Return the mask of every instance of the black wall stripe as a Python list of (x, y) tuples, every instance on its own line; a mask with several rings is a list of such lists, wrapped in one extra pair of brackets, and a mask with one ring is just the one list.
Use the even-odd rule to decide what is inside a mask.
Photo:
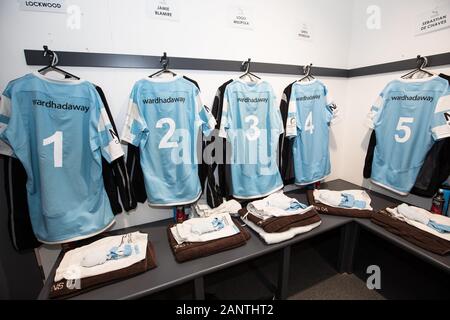
[[(132, 68), (159, 69), (161, 66), (159, 60), (160, 56), (151, 56), (120, 54), (77, 52), (56, 51), (59, 59), (59, 66), (86, 67)], [(313, 66), (313, 74), (318, 76), (329, 77), (340, 77), (347, 78), (415, 69), (416, 63), (416, 58), (404, 60), (352, 69), (348, 70), (344, 69), (321, 67), (317, 67)], [(191, 70), (228, 71), (241, 72), (241, 61), (223, 60), (190, 58), (176, 57), (170, 57), (170, 69)], [(299, 75), (303, 74), (303, 66), (295, 65), (255, 62), (251, 64), (251, 71), (258, 73), (267, 73), (280, 74)], [(43, 50), (30, 50), (24, 50), (27, 65), (48, 65), (48, 57), (43, 57)], [(450, 52), (428, 56), (429, 66), (450, 65)]]

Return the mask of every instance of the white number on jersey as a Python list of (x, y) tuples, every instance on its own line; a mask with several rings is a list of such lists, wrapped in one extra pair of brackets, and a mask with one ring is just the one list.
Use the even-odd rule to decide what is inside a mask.
[(259, 123), (259, 119), (255, 116), (254, 115), (250, 115), (245, 118), (245, 123), (252, 122), (249, 129), (246, 133), (246, 136), (248, 140), (253, 141), (258, 139), (260, 135), (260, 129), (257, 127)]
[(63, 135), (62, 131), (56, 131), (53, 135), (43, 140), (43, 146), (46, 146), (53, 143), (54, 145), (53, 153), (54, 161), (54, 167), (57, 168), (63, 167)]
[(313, 120), (312, 111), (308, 114), (308, 115), (305, 122), (305, 131), (308, 132), (308, 130), (310, 134), (313, 134), (314, 130)]
[(399, 134), (395, 134), (395, 140), (399, 143), (404, 143), (408, 141), (410, 139), (411, 135), (411, 128), (405, 124), (410, 124), (414, 122), (414, 118), (408, 117), (400, 117), (399, 120), (396, 130), (401, 132), (402, 130), (403, 134), (402, 138)]
[(178, 147), (178, 143), (169, 141), (172, 137), (175, 131), (176, 127), (175, 121), (173, 119), (169, 118), (161, 118), (156, 124), (156, 128), (163, 128), (163, 124), (168, 124), (169, 128), (167, 132), (162, 138), (159, 144), (159, 148), (161, 149), (170, 148), (176, 148)]

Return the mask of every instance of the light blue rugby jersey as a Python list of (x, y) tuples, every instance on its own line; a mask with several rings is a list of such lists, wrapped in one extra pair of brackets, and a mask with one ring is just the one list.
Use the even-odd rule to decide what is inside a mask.
[(275, 97), (272, 87), (266, 81), (260, 81), (253, 83), (248, 83), (238, 79), (229, 84), (225, 90), (220, 132), (219, 136), (228, 139), (232, 147), (231, 166), (232, 190), (234, 198), (249, 199), (263, 197), (283, 188), (283, 184), (277, 164), (277, 152), (279, 135), (284, 132), (281, 116), (279, 109), (275, 104)]
[(320, 181), (330, 174), (331, 170), (329, 148), (329, 129), (330, 123), (336, 119), (338, 115), (338, 110), (329, 95), (326, 86), (321, 82), (317, 80), (313, 80), (309, 82), (297, 82), (293, 84), (288, 109), (288, 116), (286, 126), (286, 137), (294, 137), (293, 150), (295, 179), (295, 183), (299, 185), (305, 185)]
[(106, 160), (110, 162), (123, 155), (119, 140), (112, 132), (112, 126), (95, 87), (89, 82), (82, 80), (53, 80), (43, 76), (36, 72), (10, 82), (2, 95), (0, 107), (0, 153), (15, 156), (21, 161), (28, 175), (27, 188), (30, 217), (34, 233), (42, 243), (58, 243), (72, 241), (89, 237), (106, 229), (115, 221), (103, 183), (101, 158), (103, 153)]
[(390, 82), (384, 89), (371, 109), (368, 118), (368, 125), (376, 131), (377, 140), (372, 167), (372, 182), (402, 195), (408, 194), (414, 185), (416, 179), (427, 153), (435, 141), (443, 138), (450, 137), (450, 93), (448, 89), (448, 81), (437, 76), (423, 79), (400, 79)]
[(122, 134), (122, 140), (140, 148), (141, 167), (143, 171), (145, 186), (149, 204), (157, 206), (175, 206), (193, 203), (200, 197), (202, 188), (199, 181), (197, 151), (198, 139), (201, 139), (200, 129), (208, 136), (216, 123), (214, 119), (201, 102), (199, 89), (190, 81), (180, 76), (170, 78), (146, 78), (137, 82), (132, 89), (126, 122)]

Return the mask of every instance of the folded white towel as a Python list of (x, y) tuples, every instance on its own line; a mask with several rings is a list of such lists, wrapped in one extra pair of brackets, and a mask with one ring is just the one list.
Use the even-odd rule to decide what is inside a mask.
[(421, 223), (427, 226), (430, 220), (428, 216), (427, 211), (421, 208), (405, 205), (407, 204), (402, 204), (397, 207), (397, 212), (401, 214), (405, 217), (411, 220), (413, 220)]
[(298, 235), (308, 232), (320, 226), (321, 225), (321, 221), (307, 226), (292, 228), (284, 232), (278, 233), (268, 233), (258, 226), (250, 221), (242, 219), (246, 224), (249, 227), (259, 234), (264, 241), (268, 244), (274, 244), (289, 240), (293, 238)]
[(226, 213), (230, 214), (235, 213), (237, 213), (242, 207), (240, 203), (233, 199), (233, 200), (226, 201), (216, 208), (211, 209), (206, 203), (200, 202), (200, 201), (193, 205), (193, 208), (197, 215), (201, 217), (207, 217), (218, 214)]
[[(417, 228), (434, 235), (445, 240), (450, 241), (450, 233), (443, 233), (439, 232), (434, 228), (429, 226), (429, 221), (432, 220), (436, 223), (441, 225), (450, 226), (450, 218), (445, 216), (434, 214), (424, 209), (403, 204), (395, 208), (387, 208), (386, 210), (391, 213), (394, 218), (407, 223)], [(427, 222), (426, 224), (423, 222)]]
[(287, 196), (281, 192), (277, 192), (261, 200), (253, 201), (247, 205), (247, 210), (254, 215), (262, 219), (267, 219), (271, 217), (278, 217), (294, 215), (298, 214), (302, 214), (312, 209), (312, 206), (307, 206), (301, 203), (297, 200), (293, 198)]
[[(72, 280), (85, 278), (102, 274), (128, 267), (146, 258), (148, 235), (144, 233), (135, 232), (130, 234), (107, 237), (103, 238), (88, 245), (68, 251), (64, 256), (56, 271), (54, 280), (59, 281), (63, 279)], [(134, 254), (117, 260), (108, 260), (102, 264), (92, 265), (96, 262), (100, 262), (104, 258), (94, 257), (96, 252), (104, 254), (108, 253), (112, 247), (119, 246), (125, 243), (132, 245)], [(82, 266), (83, 261), (86, 262), (86, 256), (90, 261), (87, 262), (92, 266), (86, 267)]]
[[(370, 197), (365, 190), (355, 190), (335, 191), (324, 189), (317, 189), (313, 191), (313, 194), (315, 201), (333, 207), (339, 208), (343, 208), (341, 205), (342, 198), (342, 194), (349, 194), (353, 196), (355, 201), (365, 201), (365, 208), (352, 207), (351, 210), (374, 210), (370, 205), (371, 201)], [(349, 207), (345, 209), (350, 209)]]
[[(223, 214), (218, 214), (205, 218), (196, 218), (190, 219), (171, 228), (171, 231), (178, 244), (186, 242), (203, 242), (222, 238), (234, 235), (240, 232), (227, 212)], [(215, 227), (217, 219), (224, 225), (221, 229)], [(205, 224), (209, 224), (215, 229), (209, 228), (205, 228)], [(210, 232), (203, 232), (208, 231)]]

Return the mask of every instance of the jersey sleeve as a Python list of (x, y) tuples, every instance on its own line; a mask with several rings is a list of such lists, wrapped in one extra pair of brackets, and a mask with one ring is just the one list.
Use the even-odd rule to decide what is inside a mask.
[(124, 155), (123, 149), (122, 149), (118, 135), (114, 130), (107, 112), (97, 92), (95, 90), (94, 98), (95, 110), (92, 114), (90, 132), (91, 149), (94, 151), (100, 148), (103, 158), (110, 163), (115, 160)]
[(450, 137), (450, 90), (447, 90), (447, 93), (439, 99), (433, 117), (431, 127), (432, 134), (434, 139), (438, 140)]
[(385, 90), (383, 90), (383, 91), (378, 97), (374, 104), (373, 104), (367, 117), (366, 123), (369, 128), (373, 129), (379, 124), (380, 120), (381, 114), (383, 110), (385, 102), (384, 95), (385, 97)]
[(137, 89), (135, 85), (130, 96), (127, 114), (121, 138), (123, 142), (124, 141), (135, 146), (139, 146), (142, 141), (145, 141), (148, 131), (149, 131), (145, 121), (141, 114), (139, 110), (138, 103)]
[(301, 129), (301, 126), (298, 117), (295, 94), (294, 95), (294, 90), (292, 91), (288, 104), (288, 113), (286, 123), (286, 128), (285, 133), (287, 137), (293, 137), (297, 136), (297, 129)]
[(225, 91), (223, 101), (222, 113), (220, 121), (219, 136), (219, 137), (227, 139), (227, 132), (232, 126), (232, 115), (231, 110), (229, 105), (229, 101), (228, 88), (226, 88)]
[(214, 129), (216, 125), (216, 121), (215, 119), (204, 104), (202, 102), (200, 95), (200, 91), (197, 89), (195, 89), (195, 93), (196, 109), (197, 120), (199, 123), (201, 127), (201, 129), (204, 135), (209, 136)]
[(14, 106), (13, 91), (13, 84), (9, 83), (7, 86), (0, 99), (0, 154), (15, 157), (15, 152), (20, 148), (27, 143), (27, 135), (23, 134), (24, 130), (23, 120), (20, 112), (14, 112), (14, 110), (20, 106)]
[(7, 143), (7, 139), (5, 133), (10, 121), (11, 115), (11, 100), (6, 90), (0, 98), (0, 154), (9, 156), (13, 155), (12, 147)]
[(324, 91), (325, 89), (326, 107), (326, 117), (327, 123), (334, 124), (339, 121), (340, 117), (340, 110), (330, 95), (328, 90), (325, 86)]

